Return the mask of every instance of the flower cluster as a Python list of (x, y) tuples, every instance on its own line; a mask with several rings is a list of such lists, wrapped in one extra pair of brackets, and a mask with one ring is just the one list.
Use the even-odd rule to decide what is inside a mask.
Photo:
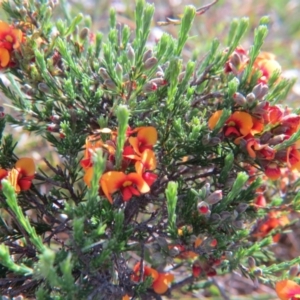
[[(231, 140), (239, 147), (242, 152), (248, 154), (247, 163), (254, 162), (259, 165), (270, 179), (275, 180), (281, 176), (281, 171), (285, 166), (291, 170), (300, 170), (300, 155), (298, 143), (295, 143), (285, 149), (280, 148), (280, 144), (285, 141), (290, 139), (293, 134), (297, 133), (300, 126), (300, 116), (290, 112), (290, 110), (277, 105), (272, 105), (267, 101), (264, 98), (268, 90), (268, 86), (264, 84), (260, 83), (253, 88), (252, 92), (245, 96), (240, 93), (235, 93), (232, 100), (235, 104), (235, 110), (225, 122), (220, 137), (229, 141)], [(218, 110), (212, 114), (208, 122), (208, 127), (213, 131), (221, 116), (224, 110)]]
[[(151, 286), (156, 294), (164, 294), (168, 289), (169, 285), (174, 279), (174, 275), (170, 273), (160, 273), (156, 270), (152, 268), (147, 266), (143, 266), (143, 276), (142, 280), (144, 281), (146, 277), (152, 277), (152, 284)], [(134, 267), (133, 270), (132, 280), (138, 283), (141, 279), (141, 273), (140, 275), (141, 265), (139, 261)]]
[(106, 169), (99, 182), (101, 191), (111, 203), (113, 203), (112, 194), (118, 191), (120, 192), (124, 201), (129, 201), (132, 197), (149, 192), (151, 186), (157, 178), (157, 175), (152, 172), (156, 167), (156, 159), (153, 147), (157, 140), (157, 130), (153, 127), (139, 127), (133, 130), (129, 128), (126, 133), (126, 139), (122, 154), (121, 170), (115, 170), (115, 160), (116, 148), (117, 132), (111, 130), (106, 128), (99, 130), (100, 134), (105, 135), (109, 135), (109, 138), (105, 140), (90, 135), (86, 140), (86, 144), (84, 157), (81, 161), (81, 165), (85, 171), (84, 181), (89, 187), (93, 174), (93, 168), (92, 153), (97, 149), (101, 148), (107, 155)]
[[(272, 75), (276, 72), (281, 73), (281, 68), (280, 64), (276, 61), (274, 53), (263, 52), (259, 54), (254, 62), (252, 69), (252, 74), (253, 76), (256, 72), (260, 72), (259, 77), (256, 83), (261, 83), (266, 84)], [(237, 76), (241, 76), (243, 72), (249, 63), (250, 61), (249, 52), (244, 49), (245, 48), (241, 47), (237, 47), (225, 65), (225, 73), (230, 73), (231, 72)]]
[(18, 29), (11, 25), (10, 25), (3, 21), (0, 21), (0, 70), (9, 67), (13, 66), (14, 64), (12, 57), (12, 52), (20, 48), (20, 44), (22, 43), (24, 39), (22, 31)]
[[(35, 166), (34, 161), (30, 158), (21, 158), (16, 162), (15, 166), (11, 170), (1, 169), (0, 170), (0, 181), (3, 179), (7, 179), (14, 188), (16, 193), (30, 189), (35, 172)], [(0, 184), (0, 188), (2, 188), (1, 183)]]

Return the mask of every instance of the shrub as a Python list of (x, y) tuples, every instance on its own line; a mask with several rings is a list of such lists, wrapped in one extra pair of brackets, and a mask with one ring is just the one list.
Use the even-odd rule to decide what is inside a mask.
[(260, 51), (267, 33), (268, 18), (264, 17), (254, 32), (253, 44), (248, 50), (239, 45), (248, 27), (248, 18), (234, 20), (230, 26), (227, 46), (221, 46), (217, 39), (212, 41), (210, 49), (203, 59), (184, 60), (182, 55), (194, 18), (204, 13), (209, 7), (199, 8), (188, 6), (179, 20), (168, 19), (160, 25), (179, 24), (178, 39), (166, 33), (153, 45), (147, 44), (155, 6), (137, 0), (135, 14), (135, 33), (126, 25), (117, 24), (115, 11), (111, 9), (107, 36), (91, 30), (81, 14), (67, 20), (55, 19), (52, 14), (58, 4), (54, 1), (3, 1), (2, 6), (9, 18), (9, 23), (0, 21), (0, 66), (11, 83), (0, 82), (2, 92), (8, 97), (18, 114), (6, 115), (1, 107), (0, 129), (2, 133), (7, 123), (36, 134), (37, 138), (48, 142), (47, 159), (40, 166), (30, 155), (31, 149), (26, 149), (26, 157), (17, 157), (18, 145), (11, 134), (1, 136), (0, 168), (1, 188), (1, 243), (0, 250), (2, 294), (12, 297), (20, 294), (38, 299), (161, 299), (161, 295), (171, 296), (172, 291), (183, 288), (203, 289), (212, 284), (210, 277), (238, 271), (245, 276), (275, 287), (280, 299), (288, 299), (297, 295), (299, 288), (296, 281), (298, 257), (287, 262), (275, 257), (271, 245), (278, 242), (281, 233), (293, 224), (289, 214), (299, 209), (298, 174), (300, 168), (299, 135), (300, 116), (281, 103), (294, 83), (281, 76), (281, 67), (273, 54)]

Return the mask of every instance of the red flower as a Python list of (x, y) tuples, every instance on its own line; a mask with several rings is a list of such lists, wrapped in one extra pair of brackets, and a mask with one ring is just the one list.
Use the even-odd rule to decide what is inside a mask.
[(21, 191), (25, 191), (29, 189), (33, 180), (35, 171), (35, 166), (33, 160), (30, 158), (20, 158), (16, 163), (14, 168), (8, 171), (4, 169), (0, 169), (0, 180), (6, 178), (14, 188), (16, 193), (18, 193)]
[[(170, 273), (160, 273), (158, 272), (154, 269), (147, 266), (144, 266), (143, 272), (144, 274), (142, 280), (145, 280), (146, 277), (152, 277), (152, 287), (155, 293), (159, 294), (163, 294), (167, 291), (169, 287), (169, 283), (171, 283), (174, 279), (174, 275)], [(133, 270), (134, 274), (132, 276), (132, 280), (138, 282), (140, 279), (140, 262), (139, 262), (134, 266)]]
[(150, 191), (150, 187), (142, 177), (142, 176), (136, 173), (132, 173), (126, 174), (122, 172), (115, 171), (111, 171), (102, 175), (100, 181), (100, 185), (104, 193), (108, 199), (112, 203), (113, 201), (111, 195), (119, 190), (122, 194), (124, 201), (128, 201), (133, 195), (138, 196), (142, 194), (146, 193)]
[(291, 280), (281, 280), (276, 283), (275, 289), (278, 296), (280, 300), (293, 300), (300, 299), (300, 285), (295, 282)]
[(0, 21), (0, 69), (3, 68), (8, 67), (10, 62), (11, 62), (11, 55), (12, 51), (19, 48), (20, 44), (23, 40), (23, 34), (20, 30), (15, 28), (11, 25), (7, 24), (6, 22)]

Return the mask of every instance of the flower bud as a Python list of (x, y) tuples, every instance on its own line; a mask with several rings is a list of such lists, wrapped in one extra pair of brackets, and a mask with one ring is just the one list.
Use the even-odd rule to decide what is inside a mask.
[(79, 34), (79, 36), (81, 40), (85, 40), (89, 35), (90, 31), (89, 28), (85, 27), (83, 28), (82, 29)]
[(232, 213), (231, 213), (227, 211), (222, 211), (220, 214), (222, 220), (225, 220), (233, 218), (232, 217)]
[(245, 212), (248, 207), (248, 204), (246, 203), (239, 203), (239, 204), (236, 209), (236, 211), (240, 214), (244, 212)]
[(163, 86), (167, 84), (167, 81), (165, 79), (161, 78), (155, 78), (149, 81), (155, 83), (158, 87)]
[(104, 81), (104, 85), (105, 85), (107, 89), (115, 91), (117, 88), (117, 87), (113, 80), (109, 79), (107, 79)]
[(123, 73), (123, 69), (121, 65), (117, 62), (115, 66), (115, 70), (118, 76), (121, 78)]
[(148, 92), (152, 92), (156, 91), (158, 87), (156, 83), (149, 81), (151, 82), (147, 82), (143, 87), (143, 91), (147, 93)]
[(192, 268), (192, 273), (194, 277), (198, 277), (200, 276), (202, 272), (201, 263), (197, 260), (193, 263)]
[(233, 99), (235, 103), (236, 104), (240, 106), (244, 106), (245, 105), (247, 101), (245, 97), (240, 93), (236, 92), (235, 94), (234, 92)]
[(206, 202), (211, 205), (215, 204), (222, 200), (223, 196), (222, 194), (222, 190), (216, 190), (205, 199)]
[(253, 88), (252, 93), (255, 95), (256, 99), (262, 100), (264, 96), (268, 93), (268, 86), (265, 84), (260, 83), (260, 84), (257, 85)]
[(263, 273), (261, 269), (262, 268), (256, 268), (253, 273), (255, 275), (253, 276), (259, 277), (263, 275)]
[(183, 72), (181, 72), (178, 77), (178, 82), (180, 83), (183, 79), (186, 73), (185, 71)]
[(144, 62), (144, 69), (148, 70), (149, 69), (150, 69), (156, 65), (158, 61), (157, 58), (153, 57), (149, 58)]
[(200, 214), (205, 215), (209, 213), (209, 211), (210, 213), (209, 206), (206, 202), (202, 201), (198, 203), (197, 207), (198, 211)]
[(236, 220), (233, 222), (233, 226), (237, 229), (243, 229), (244, 228), (244, 224), (242, 220)]
[(256, 266), (256, 262), (254, 258), (251, 256), (249, 257), (248, 258), (248, 264), (250, 268), (251, 269), (252, 269)]
[(289, 271), (289, 277), (292, 278), (297, 276), (299, 272), (299, 265), (297, 264), (293, 266), (292, 266)]
[(59, 125), (58, 124), (50, 123), (52, 124), (48, 124), (47, 129), (48, 131), (53, 132), (59, 132)]
[(143, 62), (145, 62), (150, 58), (153, 56), (153, 52), (152, 49), (150, 49), (146, 51), (143, 56)]
[(111, 79), (111, 78), (107, 72), (108, 71), (104, 68), (100, 68), (99, 71), (99, 73), (103, 80)]
[(210, 147), (211, 146), (215, 146), (221, 143), (221, 139), (218, 137), (212, 137), (209, 142)]
[(127, 56), (130, 62), (133, 64), (135, 60), (135, 54), (134, 50), (130, 44), (128, 47), (127, 54)]
[(256, 97), (254, 93), (250, 93), (246, 95), (246, 97), (247, 103), (251, 105), (252, 103), (253, 105), (256, 99)]
[(210, 222), (214, 224), (217, 224), (221, 222), (221, 218), (219, 214), (215, 213), (213, 213), (210, 217)]
[(203, 145), (208, 145), (210, 140), (210, 134), (209, 133), (205, 135), (201, 138), (203, 139), (201, 140)]
[(47, 84), (42, 82), (38, 84), (38, 88), (41, 92), (45, 93), (49, 93), (50, 90)]
[(260, 144), (264, 144), (268, 143), (268, 142), (273, 135), (270, 131), (265, 131), (267, 132), (264, 132), (260, 138)]
[(289, 137), (289, 136), (284, 134), (280, 134), (273, 137), (274, 138), (269, 139), (268, 144), (271, 146), (277, 145), (282, 143), (283, 141), (288, 139)]

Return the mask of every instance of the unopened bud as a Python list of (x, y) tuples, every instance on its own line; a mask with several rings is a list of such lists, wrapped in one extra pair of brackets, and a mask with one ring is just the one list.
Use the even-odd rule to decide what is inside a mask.
[(209, 213), (209, 211), (210, 213), (209, 206), (206, 202), (202, 201), (198, 203), (197, 207), (198, 211), (200, 214), (205, 215)]
[(246, 99), (248, 104), (250, 104), (250, 105), (254, 103), (256, 99), (256, 97), (254, 93), (250, 93), (246, 95)]
[(242, 220), (236, 220), (233, 222), (233, 226), (237, 229), (243, 229), (244, 228), (244, 224)]
[(206, 271), (206, 275), (209, 277), (212, 277), (217, 275), (217, 274), (216, 270), (212, 267), (210, 268)]
[(219, 144), (220, 144), (221, 140), (219, 137), (212, 137), (209, 142), (210, 147), (211, 146), (215, 146)]
[(80, 31), (80, 32), (79, 36), (81, 40), (84, 40), (88, 37), (90, 32), (89, 28), (85, 27)]
[(255, 275), (253, 276), (259, 277), (263, 275), (263, 270), (262, 272), (261, 268), (256, 268), (253, 273)]
[(55, 115), (57, 114), (50, 116), (50, 120), (55, 123), (59, 123), (60, 119), (59, 115)]
[(156, 91), (158, 87), (156, 83), (153, 82), (150, 82), (146, 83), (143, 87), (143, 91), (147, 93), (148, 92), (152, 92)]
[(236, 211), (240, 214), (244, 212), (245, 212), (248, 207), (248, 204), (246, 203), (239, 203), (239, 204), (236, 209)]
[(32, 87), (27, 84), (26, 84), (22, 86), (21, 87), (21, 91), (25, 93), (26, 95), (31, 96), (34, 94), (34, 91)]
[(250, 268), (251, 269), (252, 269), (256, 266), (256, 262), (254, 258), (251, 256), (249, 257), (248, 258), (248, 264)]
[(59, 132), (59, 125), (58, 124), (54, 124), (52, 123), (47, 126), (47, 130), (51, 132)]
[(206, 202), (211, 205), (215, 204), (222, 200), (223, 196), (222, 194), (222, 190), (216, 190), (205, 199)]
[(268, 90), (269, 90), (267, 85), (261, 83), (257, 85), (253, 88), (252, 92), (256, 97), (256, 99), (262, 100), (264, 97), (268, 92)]
[(284, 134), (280, 134), (273, 137), (274, 138), (269, 139), (268, 144), (271, 146), (277, 145), (282, 143), (283, 141), (288, 139), (289, 137), (288, 135)]
[(104, 68), (100, 68), (99, 71), (99, 73), (103, 80), (106, 80), (111, 79), (111, 78), (107, 72), (108, 71)]
[(127, 54), (127, 56), (130, 62), (133, 64), (135, 60), (135, 54), (134, 50), (130, 44), (128, 47)]
[(155, 83), (158, 87), (163, 86), (167, 84), (167, 81), (165, 79), (161, 78), (155, 78), (153, 79), (149, 82)]
[(202, 272), (201, 264), (198, 260), (194, 262), (192, 268), (192, 273), (194, 277), (198, 277), (200, 276)]
[(60, 0), (50, 0), (49, 3), (50, 7), (53, 8), (58, 5), (59, 1)]
[(233, 98), (234, 102), (238, 105), (240, 106), (244, 106), (245, 105), (247, 101), (245, 97), (240, 93), (236, 92), (235, 94), (234, 92)]
[(119, 77), (120, 79), (122, 77), (123, 73), (123, 69), (121, 65), (117, 62), (115, 66), (115, 70), (117, 74)]
[(268, 142), (273, 135), (270, 131), (265, 131), (267, 132), (264, 132), (260, 138), (260, 142), (261, 144), (265, 144), (268, 143)]
[(293, 266), (292, 266), (289, 271), (289, 276), (292, 280), (292, 278), (297, 276), (299, 272), (299, 266), (298, 264)]
[(223, 221), (224, 220), (231, 219), (232, 217), (232, 213), (231, 213), (227, 211), (222, 211), (220, 214), (220, 215)]
[(241, 61), (240, 55), (236, 53), (233, 53), (230, 60), (231, 64), (237, 67), (240, 65)]
[(50, 90), (47, 84), (42, 82), (38, 84), (38, 88), (41, 92), (45, 93), (49, 93)]
[(156, 65), (158, 61), (157, 58), (153, 57), (152, 57), (148, 59), (144, 62), (144, 69), (150, 69)]
[(143, 56), (143, 62), (145, 62), (150, 58), (153, 56), (153, 52), (152, 49), (150, 49), (146, 51)]
[(180, 83), (183, 79), (186, 73), (185, 71), (183, 72), (181, 72), (178, 77), (178, 82)]
[(210, 218), (210, 222), (214, 224), (217, 224), (221, 222), (221, 218), (219, 214), (215, 213), (211, 214)]
[(104, 85), (105, 85), (107, 89), (112, 90), (113, 90), (113, 91), (117, 89), (117, 87), (113, 80), (109, 79), (107, 79), (104, 81)]

